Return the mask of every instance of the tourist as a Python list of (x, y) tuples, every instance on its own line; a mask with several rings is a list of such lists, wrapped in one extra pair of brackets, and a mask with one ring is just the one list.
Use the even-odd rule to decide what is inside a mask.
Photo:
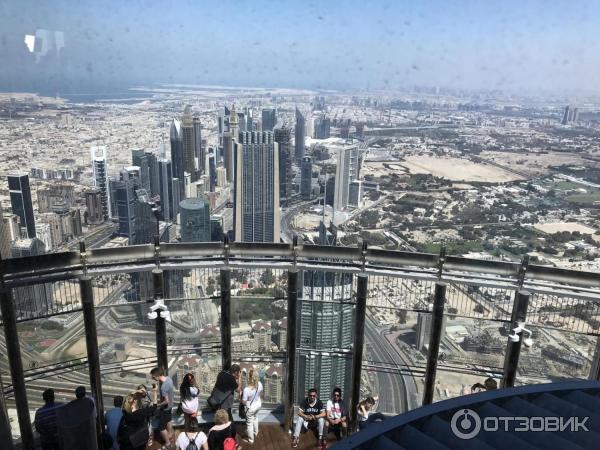
[(216, 411), (214, 419), (216, 424), (209, 430), (208, 437), (208, 445), (211, 450), (228, 450), (231, 448), (236, 448), (235, 439), (235, 431), (233, 423), (230, 419), (227, 411), (223, 409), (220, 409)]
[(42, 450), (59, 450), (59, 443), (56, 413), (56, 409), (62, 406), (62, 403), (55, 403), (55, 394), (53, 389), (46, 389), (42, 395), (44, 401), (44, 405), (36, 411), (34, 422), (35, 428), (40, 436), (40, 442)]
[(490, 377), (486, 379), (484, 383), (485, 390), (489, 391), (490, 390), (496, 390), (498, 387), (497, 381), (492, 377)]
[(295, 428), (292, 440), (292, 447), (297, 448), (299, 443), (299, 438), (302, 428), (309, 429), (317, 428), (318, 432), (319, 446), (320, 444), (323, 448), (325, 444), (324, 435), (325, 420), (326, 412), (322, 402), (318, 397), (317, 390), (313, 388), (308, 391), (308, 397), (304, 399), (299, 408), (298, 416), (296, 421)]
[(256, 369), (252, 368), (249, 372), (247, 385), (243, 390), (241, 402), (246, 413), (247, 439), (250, 444), (254, 443), (254, 439), (258, 433), (258, 413), (261, 407), (261, 394), (263, 390), (263, 384), (259, 381)]
[(198, 406), (199, 408), (198, 398), (199, 392), (194, 375), (191, 373), (187, 373), (184, 377), (180, 387), (181, 408), (184, 415), (184, 427), (187, 427), (192, 422), (197, 422)]
[(156, 367), (150, 372), (152, 378), (159, 383), (160, 398), (157, 404), (157, 408), (159, 409), (159, 431), (164, 444), (170, 445), (173, 433), (172, 426), (172, 411), (174, 396), (174, 384), (171, 378), (167, 376), (162, 368)]
[(378, 401), (378, 396), (373, 397), (369, 396), (364, 400), (359, 403), (358, 408), (358, 421), (359, 431), (366, 427), (370, 424), (377, 421), (381, 421), (385, 420), (385, 416), (379, 412), (374, 412), (376, 402)]
[(123, 412), (122, 408), (124, 398), (119, 395), (114, 397), (113, 402), (114, 407), (110, 410), (106, 412), (105, 417), (106, 431), (112, 440), (112, 450), (120, 450), (117, 438), (118, 431), (119, 425), (123, 416)]
[(203, 432), (199, 430), (198, 424), (195, 420), (190, 422), (185, 426), (185, 431), (180, 433), (177, 439), (176, 444), (177, 450), (191, 450), (195, 444), (195, 450), (209, 450), (207, 436)]
[(333, 430), (337, 439), (341, 439), (341, 437), (346, 435), (348, 423), (347, 411), (343, 403), (342, 396), (342, 392), (339, 387), (335, 387), (333, 390), (331, 399), (327, 401), (326, 408), (326, 429), (323, 434), (326, 436), (328, 432)]
[(135, 391), (128, 395), (123, 404), (123, 416), (118, 429), (117, 437), (120, 450), (143, 450), (148, 446), (151, 437), (149, 423), (150, 419), (156, 410), (156, 405), (142, 407), (142, 400), (145, 395), (145, 391)]
[(223, 370), (218, 374), (214, 388), (208, 400), (209, 406), (215, 411), (219, 409), (225, 409), (228, 413), (230, 422), (234, 420), (231, 411), (234, 401), (235, 392), (240, 392), (240, 385), (239, 381), (240, 373), (240, 366), (234, 363), (228, 371)]

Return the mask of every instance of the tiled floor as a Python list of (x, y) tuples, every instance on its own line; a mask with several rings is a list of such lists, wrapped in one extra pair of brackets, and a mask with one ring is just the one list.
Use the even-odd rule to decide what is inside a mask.
[[(244, 442), (242, 437), (245, 437), (245, 424), (241, 423), (237, 423), (238, 435), (238, 442), (243, 450), (286, 450), (291, 449), (291, 436), (285, 431), (281, 425), (271, 423), (267, 424), (259, 425), (259, 433), (253, 445)], [(300, 443), (298, 447), (299, 450), (317, 449), (317, 439), (315, 434), (310, 430), (301, 434)], [(335, 436), (331, 433), (328, 440), (328, 446), (331, 446), (335, 441)], [(162, 447), (156, 442), (150, 449), (154, 450), (158, 450)], [(177, 429), (176, 435), (180, 432)]]

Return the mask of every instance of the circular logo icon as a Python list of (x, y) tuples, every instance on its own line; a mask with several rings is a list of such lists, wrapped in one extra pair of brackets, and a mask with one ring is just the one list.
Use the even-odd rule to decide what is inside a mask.
[(467, 440), (476, 437), (479, 433), (481, 429), (481, 419), (475, 411), (468, 409), (460, 409), (453, 414), (451, 421), (451, 428), (454, 435), (461, 439)]

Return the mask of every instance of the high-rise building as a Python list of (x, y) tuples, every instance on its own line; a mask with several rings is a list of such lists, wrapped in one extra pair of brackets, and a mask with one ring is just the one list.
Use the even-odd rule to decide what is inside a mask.
[(113, 215), (111, 196), (111, 192), (109, 184), (108, 171), (108, 167), (106, 157), (106, 147), (91, 147), (91, 154), (94, 182), (95, 187), (101, 190), (102, 194), (102, 204), (104, 219), (109, 220)]
[(174, 203), (174, 191), (173, 182), (172, 161), (165, 159), (160, 159), (158, 162), (159, 185), (160, 207), (161, 205), (160, 214), (161, 221), (171, 222), (175, 221), (176, 215), (176, 209)]
[(37, 191), (38, 205), (38, 213), (45, 213), (50, 212), (53, 205), (60, 202), (64, 202), (69, 208), (75, 204), (74, 185), (69, 182), (55, 182), (55, 183)]
[(140, 188), (144, 189), (148, 192), (151, 192), (150, 185), (150, 170), (147, 156), (144, 149), (137, 149), (132, 151), (132, 165), (140, 168)]
[(326, 139), (330, 137), (331, 120), (324, 116), (315, 119), (315, 126), (314, 130), (315, 134), (315, 138), (320, 139)]
[[(51, 283), (45, 283), (37, 284), (33, 283), (28, 285), (13, 288), (14, 301), (15, 309), (18, 315), (37, 317), (46, 314), (53, 309), (54, 305), (53, 300), (53, 291)], [(43, 255), (45, 252), (45, 246), (43, 242), (36, 238), (13, 241), (11, 252), (13, 258), (29, 257)]]
[(178, 178), (173, 178), (172, 182), (173, 186), (173, 221), (176, 221), (177, 217), (179, 213), (179, 204), (182, 199), (181, 193), (182, 189), (181, 187), (182, 183)]
[(194, 125), (190, 106), (186, 105), (182, 118), (181, 128), (183, 140), (183, 170), (191, 175), (191, 181), (197, 181), (196, 158), (196, 145)]
[(287, 206), (289, 197), (292, 193), (292, 179), (293, 181), (292, 164), (293, 156), (291, 153), (291, 129), (284, 125), (278, 126), (274, 129), (274, 140), (279, 146), (279, 175), (280, 205), (283, 206)]
[(274, 108), (270, 109), (262, 109), (262, 131), (272, 131), (275, 127), (277, 120), (277, 110)]
[(310, 200), (312, 192), (312, 161), (311, 157), (306, 156), (302, 158), (301, 165), (301, 178), (300, 191), (302, 200)]
[(206, 200), (198, 198), (189, 198), (180, 202), (180, 230), (182, 242), (211, 242), (211, 228), (210, 207)]
[(222, 147), (223, 163), (226, 173), (227, 181), (231, 183), (233, 181), (234, 167), (233, 144), (233, 140), (231, 132), (225, 132), (223, 135), (223, 145)]
[(210, 192), (215, 192), (216, 188), (217, 181), (216, 162), (216, 157), (214, 149), (209, 148), (207, 154), (206, 161), (206, 166), (208, 170), (209, 182), (209, 186)]
[(348, 205), (355, 208), (360, 208), (362, 205), (363, 188), (362, 181), (358, 180), (355, 180), (350, 183), (349, 190)]
[[(172, 172), (173, 178), (176, 178), (180, 180), (184, 180), (184, 170), (183, 147), (183, 134), (181, 124), (177, 119), (173, 119), (170, 131), (171, 158), (172, 164)], [(183, 196), (184, 192), (180, 190), (180, 196)], [(179, 189), (183, 189), (182, 185)]]
[(27, 173), (17, 173), (15, 174), (8, 175), (8, 184), (12, 210), (20, 219), (21, 227), (25, 228), (26, 236), (30, 239), (35, 238), (36, 234), (32, 200), (29, 182), (29, 177)]
[(337, 153), (337, 160), (335, 184), (334, 203), (333, 207), (337, 212), (348, 207), (349, 193), (350, 183), (359, 178), (359, 151), (356, 145), (333, 146), (329, 149)]
[[(416, 337), (416, 346), (418, 351), (427, 350), (429, 345), (429, 341), (431, 332), (432, 318), (432, 313), (418, 313), (417, 323), (417, 327), (415, 335)], [(445, 334), (447, 316), (444, 316), (442, 322), (442, 334), (441, 339), (443, 339)]]
[(225, 187), (227, 185), (226, 172), (225, 168), (221, 166), (220, 166), (216, 169), (217, 185), (220, 189), (221, 188)]
[(572, 113), (569, 106), (567, 105), (564, 110), (563, 117), (563, 118), (561, 122), (563, 125), (567, 125), (568, 124), (570, 120), (570, 116)]
[(7, 219), (6, 221), (5, 219), (1, 204), (0, 205), (0, 258), (5, 259), (11, 257), (11, 235), (10, 226)]
[(148, 165), (149, 171), (150, 187), (149, 194), (153, 197), (159, 196), (159, 184), (158, 163), (158, 159), (157, 155), (150, 151), (146, 151), (145, 154)]
[(140, 187), (139, 172), (139, 168), (134, 166), (125, 168), (120, 171), (120, 181), (116, 182), (116, 200), (119, 226), (117, 235), (129, 238), (129, 245), (134, 245), (136, 238), (135, 234), (136, 228), (136, 198), (135, 191)]
[(304, 156), (305, 147), (306, 125), (305, 119), (304, 117), (297, 107), (296, 108), (295, 113), (296, 117), (295, 134), (295, 158), (299, 163)]
[(223, 216), (219, 214), (211, 215), (211, 241), (216, 242), (223, 242), (224, 225), (224, 221)]
[(235, 144), (236, 165), (235, 182), (235, 203), (234, 220), (235, 240), (241, 242), (280, 242), (279, 172), (278, 144), (273, 141), (273, 132), (240, 132), (240, 142)]
[[(335, 386), (341, 387), (344, 392), (349, 392), (351, 367), (351, 359), (349, 355), (351, 351), (354, 319), (352, 300), (352, 274), (317, 271), (304, 271), (303, 276), (301, 300), (298, 307), (299, 327), (297, 335), (298, 369), (297, 374), (298, 400), (304, 397), (306, 391), (313, 386), (323, 393), (330, 393)], [(337, 246), (337, 229), (331, 224), (328, 230), (322, 220), (319, 227), (319, 245)]]
[(195, 156), (194, 157), (197, 163), (196, 168), (197, 166), (196, 175), (193, 181), (197, 180), (199, 176), (205, 172), (205, 166), (204, 168), (205, 161), (204, 148), (202, 142), (202, 125), (199, 117), (193, 117), (194, 141)]

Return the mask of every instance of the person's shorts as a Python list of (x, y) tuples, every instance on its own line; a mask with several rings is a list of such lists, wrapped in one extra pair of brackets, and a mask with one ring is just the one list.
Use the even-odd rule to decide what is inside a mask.
[(159, 420), (159, 431), (162, 431), (166, 429), (167, 425), (172, 419), (172, 413), (170, 409), (165, 409), (160, 411)]

